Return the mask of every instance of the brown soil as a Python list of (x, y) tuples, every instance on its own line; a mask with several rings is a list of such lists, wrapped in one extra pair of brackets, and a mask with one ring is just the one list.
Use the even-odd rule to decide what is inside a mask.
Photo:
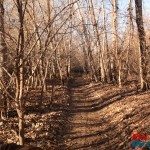
[[(50, 89), (45, 93), (43, 95), (42, 102), (40, 96), (40, 91), (31, 90), (26, 101), (27, 101), (26, 114), (25, 118), (26, 120), (25, 130), (26, 130), (25, 136), (26, 140), (26, 144), (28, 144), (40, 147), (46, 150), (108, 150), (129, 150), (131, 141), (130, 136), (133, 129), (138, 128), (142, 132), (150, 134), (150, 121), (149, 117), (150, 113), (150, 91), (144, 92), (140, 92), (137, 87), (135, 83), (127, 85), (122, 88), (118, 88), (118, 86), (113, 85), (89, 84), (86, 82), (80, 77), (76, 78), (78, 79), (72, 81), (68, 86), (68, 88), (64, 86), (56, 86), (54, 98), (52, 102), (50, 102)], [(17, 125), (18, 121), (15, 112), (11, 111), (8, 120), (4, 121), (0, 121), (0, 140), (7, 142), (17, 142), (16, 134), (17, 132)]]
[(141, 132), (145, 132), (150, 134), (150, 128), (149, 130), (150, 122), (149, 116), (150, 114), (150, 91), (143, 93), (137, 90), (137, 88), (134, 84), (125, 86), (123, 88), (119, 88), (113, 85), (105, 85), (105, 86), (98, 84), (90, 84), (85, 86), (76, 86), (71, 89), (70, 96), (70, 115), (68, 119), (69, 121), (69, 127), (70, 129), (65, 136), (67, 148), (65, 149), (72, 150), (109, 150), (125, 150), (130, 149), (130, 140), (131, 142), (130, 136), (133, 129), (138, 128)]
[[(55, 92), (53, 101), (51, 101), (51, 88), (49, 87), (47, 92), (44, 92), (42, 98), (42, 102), (41, 99), (41, 90), (39, 89), (37, 90), (31, 89), (27, 97), (26, 98), (26, 105), (25, 126), (25, 144), (27, 145), (31, 145), (40, 147), (44, 149), (44, 150), (48, 149), (52, 150), (56, 150), (61, 148), (65, 149), (65, 146), (63, 136), (65, 133), (65, 126), (67, 122), (66, 112), (68, 108), (68, 91), (66, 87), (62, 86), (56, 86), (55, 88)], [(0, 120), (0, 141), (4, 141), (6, 143), (18, 143), (18, 135), (17, 137), (18, 129), (18, 121), (16, 111), (15, 112), (13, 108), (9, 113), (9, 119), (8, 117), (5, 121)]]

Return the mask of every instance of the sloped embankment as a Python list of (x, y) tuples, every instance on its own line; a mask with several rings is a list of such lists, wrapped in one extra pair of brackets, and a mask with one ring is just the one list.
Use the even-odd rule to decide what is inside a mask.
[(71, 89), (72, 96), (71, 97), (70, 111), (70, 115), (68, 119), (70, 128), (67, 133), (65, 137), (66, 137), (66, 149), (69, 150), (77, 149), (78, 150), (109, 150), (107, 149), (114, 150), (125, 150), (130, 149), (130, 137), (132, 130), (136, 127), (140, 129), (144, 132), (149, 133), (150, 131), (149, 127), (150, 125), (150, 121), (149, 117), (150, 113), (150, 102), (149, 104), (150, 96), (150, 92), (140, 93), (134, 85), (127, 86), (121, 89), (116, 86), (110, 85), (103, 86), (98, 84), (90, 84), (85, 86), (75, 87)]

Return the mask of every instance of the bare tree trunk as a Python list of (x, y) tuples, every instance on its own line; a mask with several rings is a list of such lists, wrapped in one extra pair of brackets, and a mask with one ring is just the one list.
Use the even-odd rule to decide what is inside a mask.
[(24, 124), (25, 120), (24, 119), (24, 115), (25, 103), (23, 98), (24, 90), (24, 58), (24, 45), (25, 41), (24, 32), (24, 16), (25, 10), (22, 8), (26, 9), (26, 7), (27, 1), (24, 5), (26, 5), (23, 7), (23, 2), (20, 0), (16, 0), (17, 7), (18, 11), (19, 23), (20, 23), (18, 39), (17, 53), (16, 66), (16, 95), (15, 100), (17, 105), (16, 108), (18, 114), (19, 120), (19, 141), (20, 145), (24, 145)]
[(104, 65), (104, 59), (103, 61), (104, 57), (104, 51), (101, 50), (103, 50), (101, 44), (100, 36), (98, 27), (98, 23), (97, 23), (95, 14), (94, 9), (93, 2), (94, 1), (90, 0), (90, 4), (91, 8), (90, 6), (91, 10), (91, 17), (93, 25), (93, 29), (94, 27), (95, 29), (96, 32), (95, 32), (97, 39), (98, 46), (99, 50), (99, 54), (100, 62), (99, 61), (100, 65), (99, 63), (100, 67), (100, 73), (101, 81), (103, 84), (106, 80), (106, 77)]
[(113, 59), (113, 66), (114, 76), (114, 80), (116, 79), (118, 80), (118, 84), (120, 88), (122, 86), (121, 79), (121, 62), (118, 50), (118, 33), (117, 29), (118, 23), (118, 0), (112, 0), (112, 10), (113, 8), (112, 16), (112, 20), (113, 36), (113, 40), (112, 38), (113, 43), (114, 55), (115, 57)]
[[(9, 79), (7, 74), (4, 70), (4, 68), (7, 72), (8, 66), (7, 68), (8, 54), (7, 50), (8, 51), (5, 40), (5, 34), (4, 19), (4, 11), (3, 0), (1, 0), (0, 3), (0, 80), (2, 80), (2, 81), (5, 86), (5, 90), (8, 90), (8, 86), (7, 88), (9, 81)], [(0, 119), (1, 118), (2, 118), (6, 117), (7, 107), (7, 94), (1, 91), (3, 91), (0, 87), (1, 93), (3, 98), (1, 98), (3, 110), (1, 113)]]
[(108, 83), (109, 81), (110, 83), (112, 74), (111, 69), (110, 58), (110, 54), (108, 44), (107, 30), (106, 27), (106, 16), (105, 5), (105, 1), (104, 0), (102, 1), (102, 5), (103, 19), (103, 52), (107, 53), (106, 54), (106, 62), (105, 60), (106, 66), (106, 70), (105, 68), (106, 72), (105, 70), (107, 81)]
[[(75, 7), (71, 6), (70, 7), (70, 13), (69, 11), (70, 15), (70, 21), (69, 19), (70, 23), (69, 21), (70, 30), (70, 34), (69, 47), (68, 55), (67, 62), (67, 78), (69, 78), (71, 70), (71, 59), (72, 45), (71, 47), (72, 41), (72, 33), (73, 29), (72, 31), (73, 23), (73, 8)], [(74, 0), (68, 0), (68, 2), (70, 5), (73, 1)]]
[(134, 27), (133, 22), (133, 18), (132, 5), (132, 1), (134, 0), (129, 0), (128, 13), (128, 28), (127, 26), (128, 30), (128, 47), (126, 55), (126, 72), (123, 74), (125, 75), (124, 79), (127, 80), (129, 75), (130, 75), (130, 70), (129, 72), (130, 69), (129, 62), (130, 64), (129, 59), (129, 54), (132, 49), (133, 39)]
[(139, 49), (140, 61), (139, 59), (140, 75), (141, 89), (144, 90), (148, 89), (149, 87), (148, 82), (146, 78), (147, 78), (147, 57), (146, 44), (145, 33), (143, 21), (142, 5), (142, 0), (135, 0), (135, 4), (136, 16), (136, 22), (138, 31), (139, 41), (139, 45), (140, 45)]
[[(83, 47), (82, 50), (83, 48), (84, 60), (84, 70), (86, 73), (87, 75), (89, 71), (88, 57), (87, 54), (85, 47), (85, 45), (81, 46)], [(83, 39), (83, 38), (82, 37), (82, 39)]]

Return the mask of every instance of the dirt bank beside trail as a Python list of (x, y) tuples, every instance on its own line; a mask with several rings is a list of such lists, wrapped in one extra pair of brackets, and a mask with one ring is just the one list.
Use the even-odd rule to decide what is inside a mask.
[(137, 91), (137, 87), (133, 85), (129, 85), (121, 89), (116, 86), (112, 85), (108, 85), (104, 86), (99, 84), (91, 84), (84, 86), (78, 86), (72, 87), (71, 91), (71, 95), (69, 116), (68, 121), (69, 119), (69, 124), (68, 131), (65, 137), (66, 139), (66, 150), (75, 150), (73, 149), (81, 150), (125, 150), (130, 149), (130, 136), (133, 129), (137, 127), (143, 131), (150, 134), (150, 121), (149, 117), (150, 113), (150, 92), (141, 93)]

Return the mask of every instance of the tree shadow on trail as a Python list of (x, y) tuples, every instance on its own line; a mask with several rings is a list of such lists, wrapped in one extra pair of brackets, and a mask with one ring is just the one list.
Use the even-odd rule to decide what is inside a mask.
[[(102, 98), (93, 99), (92, 101), (88, 101), (84, 100), (82, 101), (80, 100), (73, 102), (74, 108), (72, 111), (72, 113), (90, 112), (92, 112), (97, 111), (109, 106), (110, 105), (116, 102), (124, 99), (125, 97), (137, 94), (140, 93), (134, 88), (129, 90), (128, 90), (121, 92), (121, 91), (118, 93), (113, 93), (109, 95), (105, 95), (100, 97)], [(83, 99), (84, 96), (82, 95), (78, 95), (79, 99)], [(82, 105), (80, 106), (76, 106), (81, 103)], [(88, 94), (87, 92), (86, 95)], [(87, 104), (89, 105), (86, 105)]]
[[(114, 150), (123, 150), (130, 149), (130, 140), (131, 142), (130, 136), (132, 131), (135, 127), (139, 127), (141, 122), (145, 122), (148, 120), (148, 116), (150, 112), (146, 112), (145, 109), (148, 110), (150, 104), (144, 105), (143, 107), (139, 108), (136, 107), (131, 109), (130, 108), (130, 98), (133, 99), (131, 102), (137, 103), (132, 96), (137, 95), (142, 96), (142, 93), (138, 91), (137, 86), (130, 87), (126, 87), (123, 89), (118, 89), (113, 86), (109, 87), (96, 84), (96, 91), (100, 92), (101, 96), (97, 97), (91, 97), (93, 91), (93, 94), (95, 90), (94, 85), (90, 86), (87, 85), (78, 87), (76, 83), (76, 85), (69, 88), (70, 105), (68, 112), (68, 124), (68, 131), (66, 131), (66, 144), (67, 150), (100, 150), (98, 149), (107, 150), (107, 149)], [(116, 108), (114, 104), (121, 103), (120, 107)], [(106, 112), (105, 112), (104, 108), (108, 108)], [(122, 106), (127, 105), (126, 109)], [(114, 111), (119, 108), (119, 111)], [(90, 97), (88, 100), (88, 96)], [(136, 115), (140, 113), (140, 115)], [(112, 90), (110, 89), (115, 88)]]

